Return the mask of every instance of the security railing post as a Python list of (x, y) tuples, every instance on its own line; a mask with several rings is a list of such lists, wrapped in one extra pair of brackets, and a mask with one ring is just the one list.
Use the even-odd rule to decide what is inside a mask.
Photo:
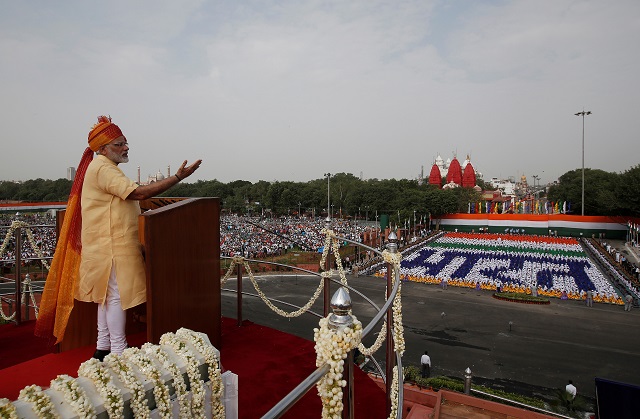
[[(331, 299), (330, 288), (330, 279), (324, 276), (323, 281), (323, 316), (326, 317), (329, 315), (330, 303)], [(327, 257), (325, 263), (324, 270), (328, 273), (331, 269), (331, 242), (328, 249), (324, 249), (327, 253)], [(325, 221), (325, 229), (328, 230), (330, 229), (331, 219), (329, 215)]]
[(15, 229), (14, 234), (16, 246), (15, 249), (15, 293), (16, 303), (15, 305), (16, 309), (15, 314), (16, 324), (20, 325), (22, 321), (22, 314), (21, 291), (21, 252), (22, 248), (21, 241), (21, 228), (19, 227)]
[(354, 358), (354, 352), (352, 349), (347, 355), (344, 366), (343, 377), (346, 382), (346, 386), (345, 390), (343, 394), (343, 404), (345, 407), (343, 410), (343, 418), (347, 419), (350, 418), (354, 418), (354, 380), (353, 376)]
[[(353, 318), (350, 313), (352, 308), (352, 302), (350, 297), (345, 288), (340, 287), (333, 296), (331, 300), (331, 307), (333, 311), (328, 320), (330, 329), (336, 330), (340, 328), (351, 327), (353, 323)], [(353, 368), (353, 349), (347, 355), (344, 365), (343, 374), (343, 379), (347, 382), (343, 393), (343, 404), (342, 419), (349, 419), (354, 418), (354, 391)]]
[(468, 395), (470, 394), (471, 385), (472, 377), (472, 373), (469, 367), (464, 371), (464, 393)]
[[(386, 334), (386, 391), (387, 399), (386, 410), (387, 416), (391, 413), (392, 405), (391, 395), (392, 393), (392, 385), (393, 369), (395, 365), (395, 358), (393, 336), (393, 304), (387, 309), (386, 320), (387, 325)], [(386, 266), (387, 272), (387, 288), (386, 293), (387, 301), (390, 297), (393, 286), (393, 264), (387, 262)], [(391, 232), (388, 237), (389, 241), (386, 246), (389, 253), (395, 254), (397, 251), (397, 237), (395, 233)]]
[(243, 317), (242, 316), (242, 280), (243, 264), (238, 262), (237, 267), (237, 326), (240, 327), (242, 326)]

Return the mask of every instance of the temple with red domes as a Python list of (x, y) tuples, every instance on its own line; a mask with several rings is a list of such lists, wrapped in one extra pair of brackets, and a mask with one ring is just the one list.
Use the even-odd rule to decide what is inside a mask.
[[(449, 159), (445, 162), (439, 154), (431, 169), (429, 177), (429, 184), (442, 188), (466, 187), (480, 189), (476, 184), (477, 178), (482, 176), (479, 172), (478, 174), (470, 161), (470, 157), (468, 155), (462, 166), (455, 155), (453, 160)], [(447, 179), (443, 187), (442, 183), (442, 178)]]

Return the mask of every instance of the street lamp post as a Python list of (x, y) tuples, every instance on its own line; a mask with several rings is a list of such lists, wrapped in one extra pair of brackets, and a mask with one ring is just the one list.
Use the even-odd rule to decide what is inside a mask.
[(585, 186), (585, 180), (584, 176), (585, 172), (584, 165), (584, 136), (585, 128), (584, 130), (585, 125), (584, 120), (585, 115), (589, 115), (593, 112), (584, 110), (575, 114), (577, 116), (582, 116), (582, 192), (581, 201), (582, 199), (581, 206), (581, 213), (584, 217), (584, 208), (585, 204), (584, 200)]
[(331, 218), (330, 207), (330, 178), (331, 174), (330, 173), (326, 173), (323, 175), (327, 177), (327, 209), (328, 217)]
[(413, 233), (414, 239), (416, 236), (416, 210), (413, 210)]

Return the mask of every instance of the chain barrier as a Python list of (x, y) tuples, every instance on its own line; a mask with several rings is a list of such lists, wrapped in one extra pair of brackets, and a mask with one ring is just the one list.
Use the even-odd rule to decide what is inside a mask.
[[(34, 238), (33, 233), (26, 222), (14, 220), (11, 224), (0, 247), (0, 258), (2, 258), (6, 252), (8, 245), (16, 230), (20, 228), (24, 229), (31, 247), (47, 270), (51, 269), (49, 264), (48, 264), (42, 251), (38, 246)], [(20, 307), (26, 304), (27, 294), (28, 294), (35, 311), (35, 317), (37, 318), (39, 312), (34, 293), (30, 277), (27, 275), (22, 285), (22, 294), (20, 303)], [(11, 321), (15, 319), (16, 314), (15, 310), (11, 317), (5, 314), (1, 303), (0, 305), (0, 317), (6, 321)]]

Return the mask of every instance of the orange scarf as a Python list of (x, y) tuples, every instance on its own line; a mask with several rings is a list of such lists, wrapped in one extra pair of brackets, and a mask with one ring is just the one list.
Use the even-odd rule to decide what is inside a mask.
[(69, 198), (63, 224), (59, 236), (53, 260), (46, 281), (40, 304), (40, 309), (34, 333), (37, 336), (51, 340), (56, 337), (55, 345), (63, 340), (68, 320), (74, 304), (74, 297), (77, 286), (81, 252), (81, 230), (82, 226), (81, 209), (81, 196), (84, 179), (87, 168), (93, 157), (93, 151), (88, 147), (84, 152), (78, 167)]

